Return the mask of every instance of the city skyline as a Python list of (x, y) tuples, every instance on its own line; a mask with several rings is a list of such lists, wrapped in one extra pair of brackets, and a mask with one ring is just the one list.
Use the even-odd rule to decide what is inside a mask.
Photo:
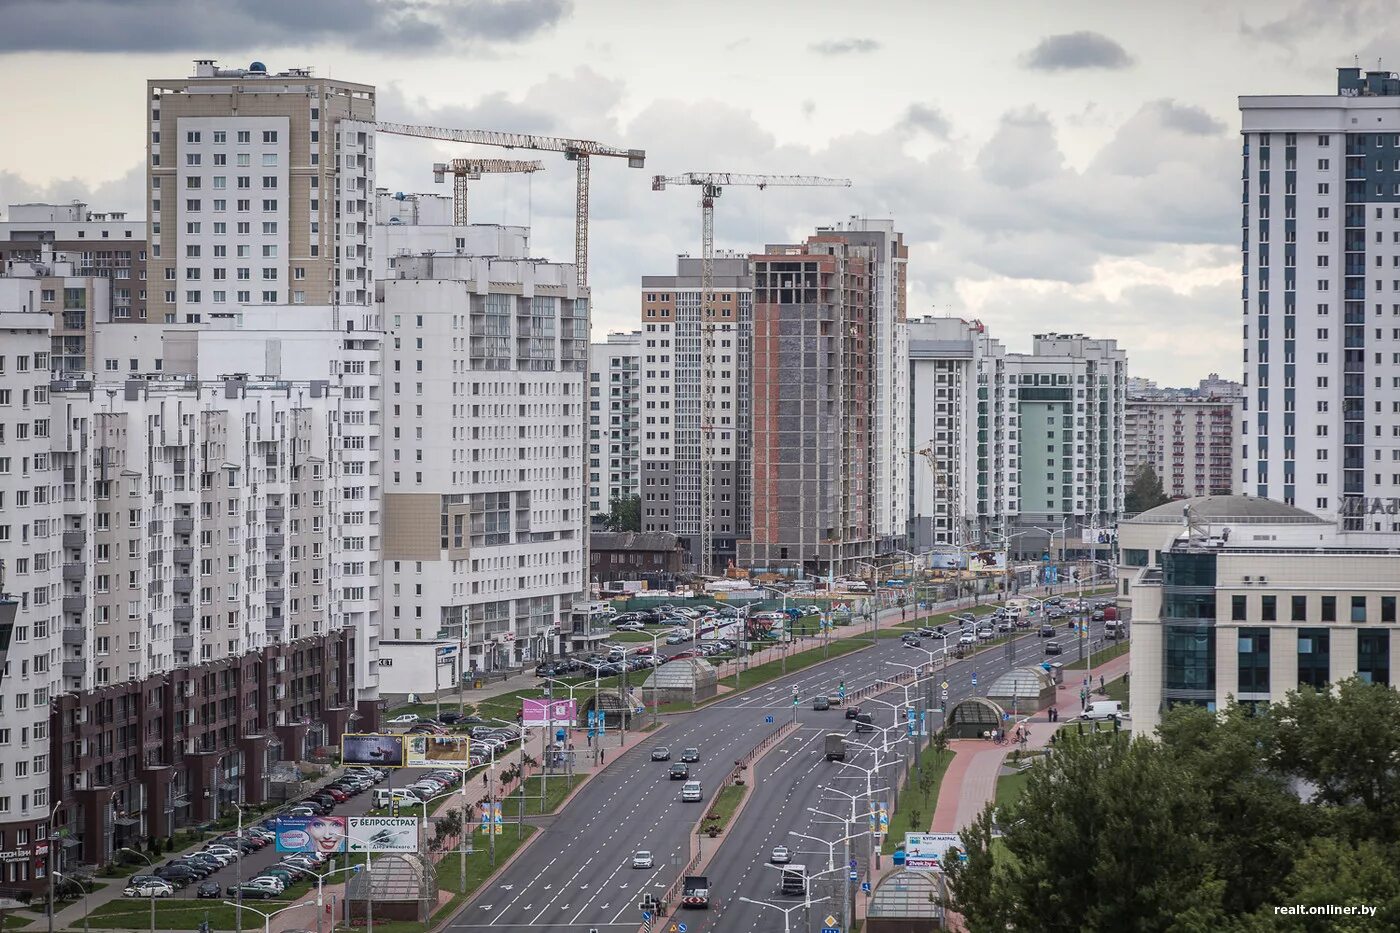
[[(735, 191), (717, 212), (718, 245), (746, 253), (854, 215), (895, 218), (910, 243), (910, 313), (983, 318), (1019, 353), (1048, 318), (1056, 330), (1116, 338), (1139, 363), (1134, 373), (1164, 380), (1172, 373), (1240, 372), (1233, 293), (1238, 277), (1234, 200), (1239, 146), (1236, 95), (1267, 91), (1327, 94), (1336, 65), (1374, 62), (1386, 33), (1357, 49), (1340, 37), (1360, 8), (1333, 22), (1311, 4), (1184, 8), (1153, 14), (1088, 4), (1024, 10), (1006, 22), (922, 5), (888, 5), (853, 27), (821, 14), (794, 21), (778, 6), (753, 11), (714, 6), (713, 22), (742, 22), (751, 37), (779, 27), (785, 39), (758, 52), (757, 38), (720, 39), (699, 59), (672, 35), (659, 8), (635, 23), (612, 3), (447, 4), (426, 8), (432, 32), (366, 2), (322, 21), (303, 3), (294, 22), (271, 9), (186, 17), (154, 3), (117, 18), (100, 39), (75, 44), (62, 23), (113, 16), (111, 3), (74, 2), (10, 7), (11, 30), (0, 44), (0, 74), (17, 82), (44, 66), (95, 79), (70, 100), (8, 98), (0, 115), (29, 130), (0, 141), (0, 202), (85, 197), (95, 210), (140, 210), (143, 142), (138, 131), (144, 80), (183, 75), (193, 57), (214, 57), (230, 67), (265, 59), (272, 69), (309, 65), (317, 76), (377, 85), (381, 118), (453, 126), (551, 131), (649, 150), (645, 172), (604, 165), (595, 173), (593, 231), (594, 340), (635, 320), (637, 278), (700, 248), (692, 200), (651, 194), (649, 174), (711, 169), (851, 176), (856, 185), (846, 191)], [(533, 224), (532, 252), (563, 259), (569, 252), (572, 170), (551, 159), (540, 177), (493, 179), (473, 189), (479, 219)], [(420, 141), (392, 140), (379, 176), (389, 190), (430, 190), (429, 163), (463, 151)], [(102, 160), (73, 142), (75, 124), (104, 141)], [(141, 17), (163, 9), (158, 36), (140, 32)], [(461, 74), (460, 88), (442, 81), (442, 65), (449, 58)], [(864, 91), (871, 68), (883, 75), (878, 96)], [(659, 70), (654, 52), (662, 47), (671, 66)], [(921, 41), (938, 54), (911, 54)], [(772, 95), (775, 80), (793, 89)]]

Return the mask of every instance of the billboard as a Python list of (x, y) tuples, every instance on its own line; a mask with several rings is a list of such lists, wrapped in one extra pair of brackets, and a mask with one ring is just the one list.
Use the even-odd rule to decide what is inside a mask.
[(466, 770), (471, 767), (469, 760), (470, 736), (464, 735), (411, 734), (403, 736), (405, 749), (405, 763), (407, 767), (453, 768)]
[(312, 852), (320, 854), (338, 853), (345, 851), (346, 821), (343, 817), (324, 816), (320, 817), (280, 817), (273, 821), (276, 852)]
[(941, 870), (943, 860), (951, 849), (958, 850), (959, 858), (965, 862), (966, 858), (960, 836), (956, 833), (905, 833), (905, 868), (916, 870)]
[(404, 735), (378, 734), (371, 733), (361, 734), (352, 734), (348, 733), (342, 736), (342, 763), (346, 765), (358, 764), (382, 768), (396, 768), (404, 766)]
[(1084, 527), (1082, 531), (1082, 543), (1088, 545), (1111, 546), (1117, 542), (1117, 527), (1110, 528), (1100, 527)]
[(983, 550), (970, 552), (968, 562), (969, 569), (974, 572), (987, 572), (1004, 570), (1006, 565), (1006, 551)]
[(393, 852), (408, 853), (418, 852), (418, 840), (419, 820), (414, 817), (350, 817), (347, 821), (348, 836), (345, 851), (352, 853), (368, 852), (373, 853)]
[(577, 713), (575, 701), (571, 699), (563, 700), (523, 699), (523, 725), (530, 726), (545, 726), (552, 722), (558, 724), (569, 724), (577, 722)]

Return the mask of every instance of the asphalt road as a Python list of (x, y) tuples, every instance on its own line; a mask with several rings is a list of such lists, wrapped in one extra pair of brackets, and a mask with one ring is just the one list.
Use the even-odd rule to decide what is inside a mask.
[[(777, 724), (792, 715), (791, 690), (795, 685), (804, 701), (798, 712), (802, 722), (814, 716), (813, 725), (796, 734), (809, 740), (828, 724), (845, 725), (842, 712), (810, 713), (808, 697), (834, 693), (842, 681), (850, 692), (900, 670), (884, 662), (925, 663), (925, 653), (904, 648), (897, 639), (881, 639), (873, 649), (853, 653), (813, 666), (736, 697), (678, 717), (651, 742), (641, 743), (584, 788), (558, 816), (540, 822), (541, 831), (511, 867), (484, 889), (453, 919), (449, 928), (464, 930), (537, 928), (565, 932), (637, 930), (642, 920), (637, 905), (643, 893), (661, 894), (679, 874), (689, 855), (689, 835), (716, 787), (737, 758), (778, 726), (764, 721), (771, 715)], [(762, 768), (776, 768), (785, 757), (797, 754), (802, 762), (781, 773), (748, 804), (731, 853), (727, 842), (711, 878), (732, 858), (748, 862), (774, 845), (753, 835), (780, 798), (788, 795), (781, 782), (804, 787), (824, 772), (813, 768), (812, 745), (800, 752), (771, 751)], [(649, 761), (652, 746), (664, 743), (676, 754), (685, 745), (699, 746), (702, 758), (691, 774), (705, 785), (706, 804), (685, 804), (679, 800), (680, 782), (667, 779), (667, 764)], [(1004, 647), (950, 666), (950, 700), (967, 687), (975, 667), (983, 687), (1006, 666)], [(1019, 662), (1044, 657), (1033, 630), (1020, 641)], [(646, 871), (629, 867), (634, 850), (650, 849), (657, 867)], [(713, 929), (718, 911), (686, 911), (689, 929), (698, 930), (691, 917)], [(763, 925), (747, 919), (743, 928), (774, 929), (775, 914)], [(722, 896), (733, 901), (741, 885), (736, 878)], [(819, 800), (821, 781), (810, 784), (811, 800)], [(772, 829), (784, 840), (795, 823)], [(925, 648), (941, 641), (925, 639)], [(773, 883), (754, 878), (755, 885)]]
[[(773, 847), (786, 844), (792, 851), (792, 864), (804, 864), (810, 874), (827, 873), (813, 884), (811, 897), (829, 899), (792, 912), (793, 931), (821, 930), (826, 914), (841, 917), (842, 883), (847, 877), (846, 858), (859, 857), (863, 877), (870, 836), (852, 839), (850, 851), (791, 835), (795, 832), (820, 840), (837, 841), (849, 832), (863, 832), (868, 825), (863, 818), (853, 827), (810, 809), (840, 816), (851, 814), (851, 794), (865, 793), (868, 772), (879, 766), (880, 779), (870, 778), (872, 788), (890, 787), (899, 770), (907, 767), (908, 744), (900, 745), (877, 761), (873, 749), (848, 748), (847, 765), (825, 761), (824, 736), (829, 732), (851, 733), (851, 725), (839, 708), (816, 713), (806, 704), (799, 709), (800, 729), (761, 759), (752, 777), (753, 788), (742, 819), (728, 832), (710, 870), (711, 909), (682, 912), (690, 933), (745, 933), (782, 929), (783, 919), (776, 907), (792, 908), (802, 899), (779, 895), (780, 872), (768, 864)], [(948, 666), (949, 708), (969, 695), (985, 695), (990, 684), (1010, 668), (1037, 664), (1047, 659), (1037, 625), (1014, 639), (1014, 661), (1004, 645)], [(880, 727), (894, 726), (894, 709), (867, 699), (862, 705)], [(876, 746), (880, 733), (849, 734), (850, 740)], [(905, 692), (897, 687), (880, 698), (902, 703)], [(923, 661), (923, 653), (905, 649), (895, 660), (908, 663), (910, 654)], [(768, 909), (741, 901), (741, 896), (774, 904)], [(1066, 646), (1074, 643), (1062, 627), (1056, 639)], [(919, 693), (910, 689), (910, 698), (920, 706)], [(886, 676), (901, 669), (885, 664)], [(857, 802), (857, 814), (865, 812), (864, 800)], [(1064, 655), (1066, 661), (1079, 657), (1077, 651)], [(935, 688), (934, 703), (938, 704), (941, 692)], [(975, 670), (979, 686), (970, 683)], [(886, 792), (875, 799), (890, 800)], [(1091, 632), (1091, 642), (1101, 636)]]

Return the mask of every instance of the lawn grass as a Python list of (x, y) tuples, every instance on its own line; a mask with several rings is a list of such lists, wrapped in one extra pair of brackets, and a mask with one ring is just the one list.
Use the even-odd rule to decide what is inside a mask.
[(890, 816), (888, 832), (881, 850), (884, 855), (892, 854), (896, 846), (903, 844), (907, 832), (924, 832), (928, 830), (937, 802), (942, 779), (953, 756), (951, 750), (939, 753), (926, 749), (921, 756), (919, 767), (914, 773), (911, 781), (899, 796), (899, 805)]
[(924, 615), (894, 624), (897, 629), (915, 629), (921, 627), (956, 626), (952, 619), (952, 615), (961, 615), (970, 614), (978, 617), (989, 614), (997, 607), (993, 604), (983, 603), (973, 606), (948, 610), (940, 613)]
[(995, 795), (995, 805), (999, 810), (1015, 802), (1023, 791), (1029, 779), (1029, 770), (1000, 776), (997, 781)]
[(714, 798), (702, 824), (703, 826), (718, 825), (721, 830), (727, 827), (747, 791), (747, 785), (731, 784), (724, 787), (718, 795)]
[(1121, 677), (1106, 684), (1105, 693), (1105, 698), (1109, 700), (1116, 700), (1122, 703), (1122, 710), (1129, 711), (1129, 696), (1128, 685), (1126, 679)]
[(1078, 659), (1064, 665), (1065, 669), (1084, 669), (1087, 663), (1089, 668), (1106, 663), (1111, 660), (1129, 652), (1130, 644), (1128, 640), (1123, 639), (1107, 648), (1093, 653), (1082, 660)]
[[(525, 805), (525, 816), (537, 816), (555, 812), (574, 787), (584, 780), (580, 775), (551, 774), (545, 785), (543, 803), (541, 799), (541, 777), (537, 775), (529, 777), (523, 782)], [(518, 789), (502, 801), (502, 811), (505, 819), (520, 816), (521, 795)]]
[[(222, 901), (194, 899), (192, 886), (173, 897), (156, 899), (156, 931), (181, 931), (197, 929), (206, 916), (211, 930), (233, 930), (237, 927), (235, 907), (224, 905)], [(87, 926), (99, 929), (128, 929), (149, 930), (151, 921), (149, 899), (122, 897), (99, 906), (87, 915)], [(272, 911), (291, 906), (306, 897), (313, 890), (305, 881), (293, 885), (279, 897), (267, 900), (245, 900), (242, 926), (249, 931), (262, 926), (262, 917), (255, 910)], [(307, 925), (313, 925), (315, 918), (314, 900), (305, 913)], [(295, 917), (302, 912), (295, 911), (288, 914)]]

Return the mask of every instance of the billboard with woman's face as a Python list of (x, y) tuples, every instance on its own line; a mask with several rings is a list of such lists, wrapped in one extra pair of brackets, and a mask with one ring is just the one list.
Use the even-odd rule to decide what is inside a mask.
[(346, 820), (341, 817), (320, 816), (316, 817), (281, 817), (274, 822), (275, 846), (277, 852), (297, 852), (327, 854), (345, 852)]

